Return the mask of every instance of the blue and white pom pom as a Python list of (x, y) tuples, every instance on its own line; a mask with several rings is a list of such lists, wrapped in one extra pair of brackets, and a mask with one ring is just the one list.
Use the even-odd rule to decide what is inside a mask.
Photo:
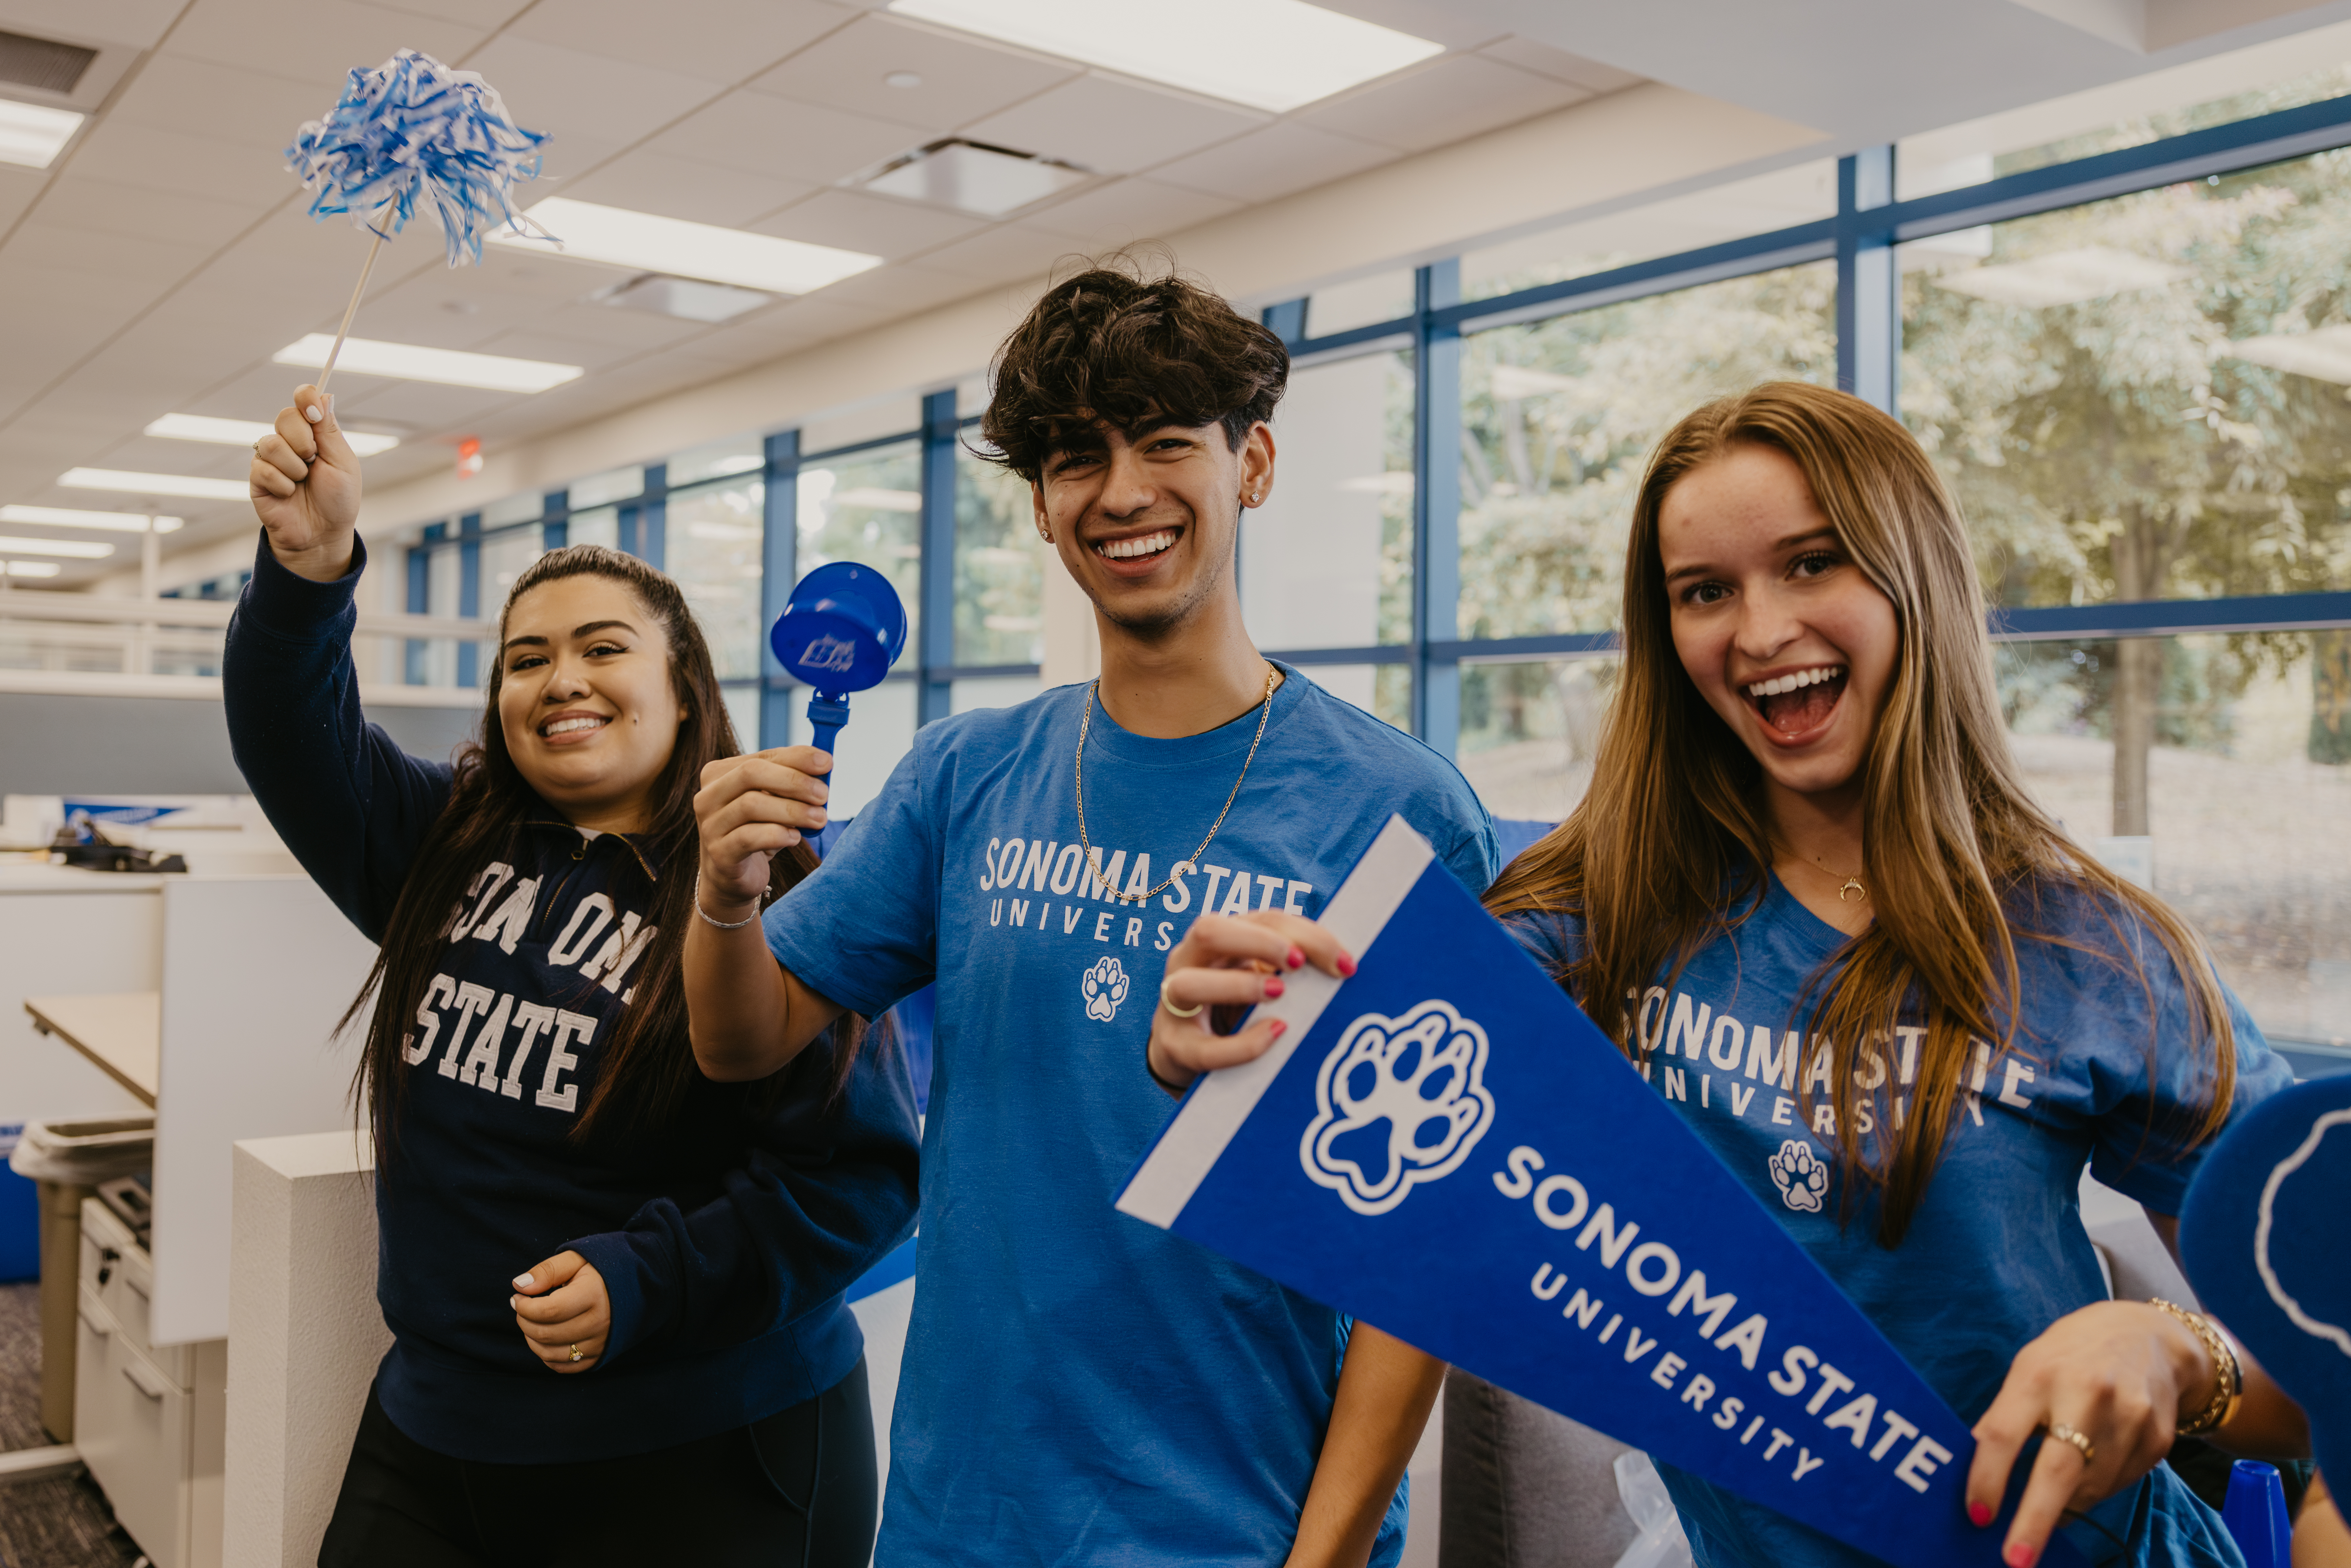
[(485, 233), (498, 223), (528, 233), (510, 199), (515, 182), (538, 177), (544, 135), (517, 126), (497, 94), (477, 72), (455, 70), (420, 51), (402, 49), (372, 72), (353, 68), (340, 101), (327, 118), (304, 124), (286, 153), (289, 168), (315, 195), (308, 210), (314, 218), (348, 214), (355, 225), (390, 239), (413, 217), (420, 199), (429, 203), (445, 235), (449, 267), (466, 257), (481, 262)]

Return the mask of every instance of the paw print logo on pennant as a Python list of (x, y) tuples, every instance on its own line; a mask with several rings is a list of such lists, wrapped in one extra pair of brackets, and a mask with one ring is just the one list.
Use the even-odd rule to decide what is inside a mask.
[(1105, 956), (1097, 960), (1081, 977), (1081, 988), (1088, 1018), (1105, 1022), (1112, 1021), (1129, 992), (1131, 982), (1116, 956)]
[(1481, 1080), (1489, 1048), (1484, 1030), (1443, 1000), (1431, 998), (1395, 1019), (1369, 1013), (1350, 1023), (1321, 1067), (1316, 1087), (1318, 1113), (1301, 1142), (1301, 1163), (1311, 1180), (1333, 1190), (1354, 1212), (1368, 1216), (1388, 1213), (1402, 1202), (1415, 1185), (1440, 1179), (1458, 1167), (1493, 1121), (1496, 1105)]
[(1768, 1159), (1767, 1166), (1785, 1205), (1792, 1210), (1815, 1213), (1822, 1211), (1829, 1176), (1827, 1165), (1816, 1156), (1809, 1143), (1800, 1139), (1784, 1140), (1778, 1153)]

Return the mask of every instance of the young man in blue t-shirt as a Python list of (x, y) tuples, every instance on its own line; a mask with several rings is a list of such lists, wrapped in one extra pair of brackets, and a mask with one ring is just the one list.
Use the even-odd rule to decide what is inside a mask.
[(699, 798), (701, 910), (684, 956), (695, 1053), (709, 1076), (737, 1081), (771, 1073), (845, 1009), (871, 1016), (935, 980), (935, 1054), (923, 1155), (918, 1287), (893, 1427), (880, 1563), (1394, 1563), (1402, 1551), (1405, 1472), (1443, 1371), (1414, 1349), (1113, 1208), (1113, 1196), (1169, 1116), (1167, 1091), (1191, 1076), (1151, 1036), (1190, 1037), (1186, 1061), (1213, 1061), (1209, 1023), (1280, 992), (1285, 969), (1353, 966), (1313, 917), (1391, 813), (1401, 812), (1473, 890), (1498, 870), (1491, 823), (1458, 771), (1424, 747), (1257, 653), (1243, 625), (1233, 565), (1239, 515), (1271, 493), (1275, 451), (1268, 423), (1288, 372), (1275, 335), (1183, 280), (1091, 270), (1052, 288), (1003, 347), (984, 434), (1032, 487), (1036, 527), (1097, 608), (1102, 679), (930, 725), (816, 874), (755, 921), (771, 853), (823, 825), (825, 754), (790, 747), (712, 766)]

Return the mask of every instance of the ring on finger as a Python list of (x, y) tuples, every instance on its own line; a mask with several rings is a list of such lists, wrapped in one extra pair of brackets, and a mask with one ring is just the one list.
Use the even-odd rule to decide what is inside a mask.
[(577, 1343), (573, 1343), (569, 1345), (569, 1360), (573, 1363), (579, 1363), (587, 1358)]
[(1177, 1006), (1169, 994), (1167, 989), (1174, 977), (1170, 976), (1164, 977), (1160, 989), (1160, 1006), (1173, 1016), (1181, 1019), (1188, 1019), (1197, 1016), (1207, 1004), (1196, 1004), (1188, 1008)]
[(2096, 1453), (2095, 1446), (2090, 1437), (2073, 1427), (2063, 1422), (2051, 1422), (2044, 1427), (2052, 1440), (2067, 1443), (2075, 1448), (2080, 1454), (2085, 1468), (2095, 1463)]

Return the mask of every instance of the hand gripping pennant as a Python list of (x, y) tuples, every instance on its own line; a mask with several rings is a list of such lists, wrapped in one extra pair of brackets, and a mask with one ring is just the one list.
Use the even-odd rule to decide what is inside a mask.
[[(1349, 980), (1301, 970), (1264, 1011), (1290, 1026), (1264, 1058), (1201, 1079), (1116, 1201), (1121, 1211), (1188, 1238), (1468, 1371), (1888, 1562), (1910, 1568), (1998, 1564), (2002, 1531), (1968, 1522), (1963, 1489), (1973, 1446), (1969, 1428), (1399, 818), (1392, 818), (1321, 916), (1361, 962)], [(2083, 1562), (2063, 1536), (2052, 1538), (2044, 1563)]]

